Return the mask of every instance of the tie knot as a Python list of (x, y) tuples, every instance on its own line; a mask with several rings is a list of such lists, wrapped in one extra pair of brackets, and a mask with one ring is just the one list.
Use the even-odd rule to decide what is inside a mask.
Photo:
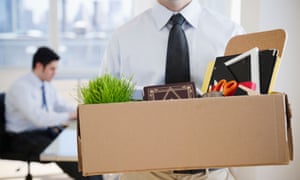
[(182, 25), (184, 23), (185, 19), (179, 12), (178, 14), (174, 15), (170, 18), (170, 22), (174, 25), (177, 24)]

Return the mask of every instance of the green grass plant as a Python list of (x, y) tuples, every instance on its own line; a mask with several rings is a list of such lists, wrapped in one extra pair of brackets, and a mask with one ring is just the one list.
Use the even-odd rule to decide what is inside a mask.
[(123, 78), (120, 79), (108, 74), (104, 74), (103, 76), (100, 76), (90, 80), (86, 86), (80, 88), (81, 103), (86, 104), (96, 104), (105, 103), (122, 102), (131, 101), (132, 96), (134, 89), (134, 84), (131, 82), (132, 78), (129, 79)]

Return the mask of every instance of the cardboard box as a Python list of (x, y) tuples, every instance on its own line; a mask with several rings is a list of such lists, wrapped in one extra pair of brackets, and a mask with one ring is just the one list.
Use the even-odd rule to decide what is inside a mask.
[(87, 105), (80, 105), (78, 109), (79, 116), (78, 143), (79, 164), (84, 175), (138, 171), (143, 171), (205, 168), (212, 167), (223, 167), (265, 165), (288, 164), (292, 157), (292, 141), (289, 135), (290, 121), (286, 107), (287, 103), (285, 94), (275, 94), (273, 95), (247, 96), (221, 97), (178, 100), (154, 101), (119, 103)]
[[(85, 175), (92, 175), (108, 173), (116, 173), (138, 171), (156, 171), (182, 169), (189, 169), (243, 166), (270, 165), (288, 164), (293, 158), (293, 150), (290, 113), (286, 95), (278, 94), (251, 96), (215, 97), (208, 98), (156, 101), (132, 102), (121, 103), (86, 105), (78, 105), (78, 153), (79, 167)], [(283, 30), (268, 31), (237, 36), (230, 40), (225, 51), (225, 55), (241, 53), (257, 46), (261, 50), (272, 48), (277, 48), (282, 58), (286, 35)]]

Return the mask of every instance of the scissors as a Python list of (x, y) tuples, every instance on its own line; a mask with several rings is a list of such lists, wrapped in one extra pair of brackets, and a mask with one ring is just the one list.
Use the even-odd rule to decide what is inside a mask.
[(224, 93), (223, 94), (223, 96), (229, 96), (233, 95), (238, 87), (238, 85), (237, 81), (233, 80), (227, 82), (225, 79), (221, 79), (223, 80), (218, 81), (218, 83), (212, 87), (212, 91), (216, 91)]

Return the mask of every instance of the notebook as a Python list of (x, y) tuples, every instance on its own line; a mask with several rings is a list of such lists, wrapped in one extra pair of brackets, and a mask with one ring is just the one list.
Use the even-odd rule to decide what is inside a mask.
[(175, 99), (194, 98), (196, 97), (196, 91), (194, 82), (184, 82), (182, 83), (178, 83), (159, 85), (149, 86), (145, 86), (143, 90), (144, 94), (143, 99), (146, 100), (160, 100)]

